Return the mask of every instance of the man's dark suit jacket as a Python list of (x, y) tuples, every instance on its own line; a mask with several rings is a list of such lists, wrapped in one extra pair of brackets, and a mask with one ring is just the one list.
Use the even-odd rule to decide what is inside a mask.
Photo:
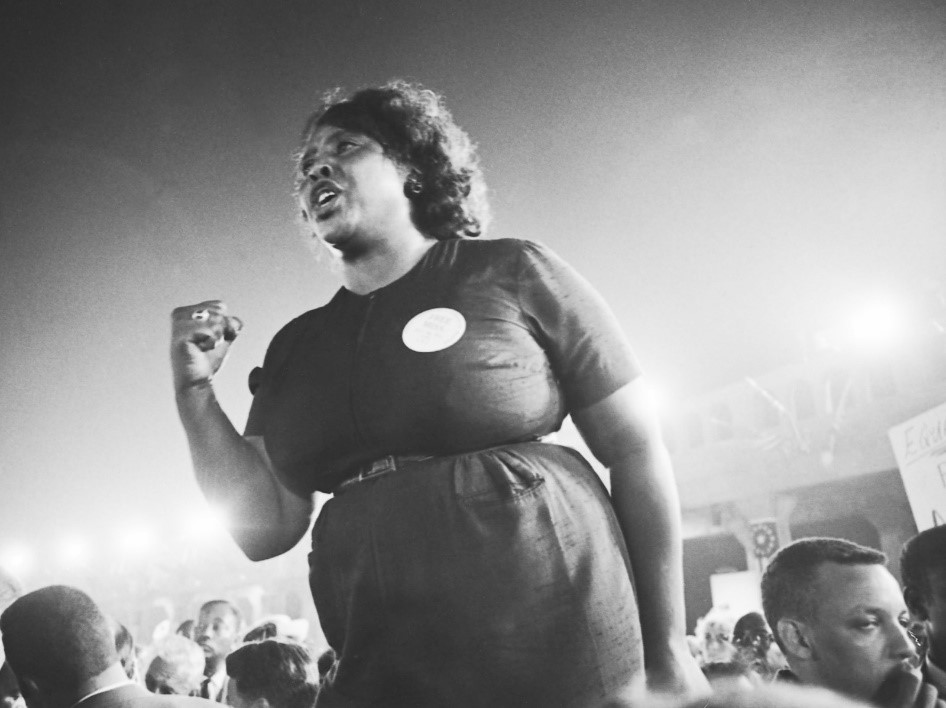
[(153, 694), (137, 684), (129, 684), (93, 696), (79, 703), (79, 708), (219, 708), (219, 704), (201, 698), (182, 696)]

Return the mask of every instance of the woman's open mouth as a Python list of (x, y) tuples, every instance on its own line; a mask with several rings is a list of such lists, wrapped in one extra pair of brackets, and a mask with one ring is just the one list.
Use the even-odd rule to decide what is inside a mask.
[(326, 183), (317, 187), (313, 194), (312, 201), (313, 206), (312, 210), (318, 220), (322, 220), (335, 211), (341, 191), (335, 184)]

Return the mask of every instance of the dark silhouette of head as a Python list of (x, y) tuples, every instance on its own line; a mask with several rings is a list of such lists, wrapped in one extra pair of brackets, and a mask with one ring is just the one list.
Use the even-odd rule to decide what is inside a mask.
[(901, 552), (900, 565), (905, 599), (912, 614), (922, 625), (922, 631), (928, 641), (932, 660), (941, 668), (946, 662), (946, 527), (942, 525), (925, 530), (907, 541)]
[(311, 708), (317, 695), (319, 683), (318, 671), (308, 650), (299, 643), (270, 639), (244, 645), (232, 652), (226, 659), (227, 673), (232, 678), (227, 700), (236, 708)]
[(24, 697), (29, 705), (41, 705), (49, 701), (38, 700), (41, 696), (62, 698), (72, 696), (87, 682), (118, 662), (113, 633), (106, 618), (90, 597), (76, 588), (54, 584), (26, 594), (10, 604), (0, 617), (0, 629), (8, 662), (17, 678)]

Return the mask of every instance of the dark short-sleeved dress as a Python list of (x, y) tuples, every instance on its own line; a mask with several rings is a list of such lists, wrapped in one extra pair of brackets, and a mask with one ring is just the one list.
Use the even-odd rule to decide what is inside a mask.
[[(342, 288), (328, 304), (294, 319), (276, 335), (266, 355), (245, 434), (262, 436), (282, 483), (300, 494), (337, 491), (316, 520), (310, 557), (310, 583), (323, 631), (340, 658), (334, 680), (320, 695), (318, 706), (589, 706), (642, 677), (643, 661), (638, 615), (627, 552), (605, 488), (586, 461), (574, 450), (538, 440), (559, 428), (565, 415), (603, 399), (640, 374), (638, 363), (609, 310), (590, 285), (547, 248), (526, 240), (455, 240), (436, 242), (408, 274), (364, 297)], [(389, 455), (430, 456), (402, 462), (395, 471), (338, 488), (362, 466)]]

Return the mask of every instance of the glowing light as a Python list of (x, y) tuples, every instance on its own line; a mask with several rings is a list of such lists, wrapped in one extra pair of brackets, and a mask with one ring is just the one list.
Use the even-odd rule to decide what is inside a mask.
[(140, 523), (126, 528), (118, 540), (119, 549), (127, 554), (138, 554), (146, 552), (151, 549), (154, 543), (154, 534), (152, 530), (143, 524)]
[(72, 535), (62, 539), (59, 549), (59, 558), (63, 565), (70, 567), (75, 567), (84, 565), (88, 562), (89, 552), (88, 544), (79, 536)]
[(848, 326), (848, 334), (851, 344), (860, 351), (871, 352), (883, 351), (890, 348), (902, 340), (906, 323), (906, 317), (899, 304), (891, 300), (877, 300), (864, 306), (851, 320)]
[(646, 385), (646, 396), (650, 404), (657, 415), (662, 417), (669, 413), (672, 402), (665, 389), (659, 385), (655, 385), (653, 381), (648, 381)]
[(21, 578), (31, 570), (33, 563), (33, 554), (29, 548), (24, 545), (18, 544), (12, 544), (3, 548), (0, 552), (0, 566), (1, 566), (16, 577)]
[(228, 527), (229, 521), (226, 513), (222, 508), (212, 505), (208, 505), (191, 513), (187, 518), (183, 526), (185, 538), (193, 542), (205, 542), (223, 536)]

